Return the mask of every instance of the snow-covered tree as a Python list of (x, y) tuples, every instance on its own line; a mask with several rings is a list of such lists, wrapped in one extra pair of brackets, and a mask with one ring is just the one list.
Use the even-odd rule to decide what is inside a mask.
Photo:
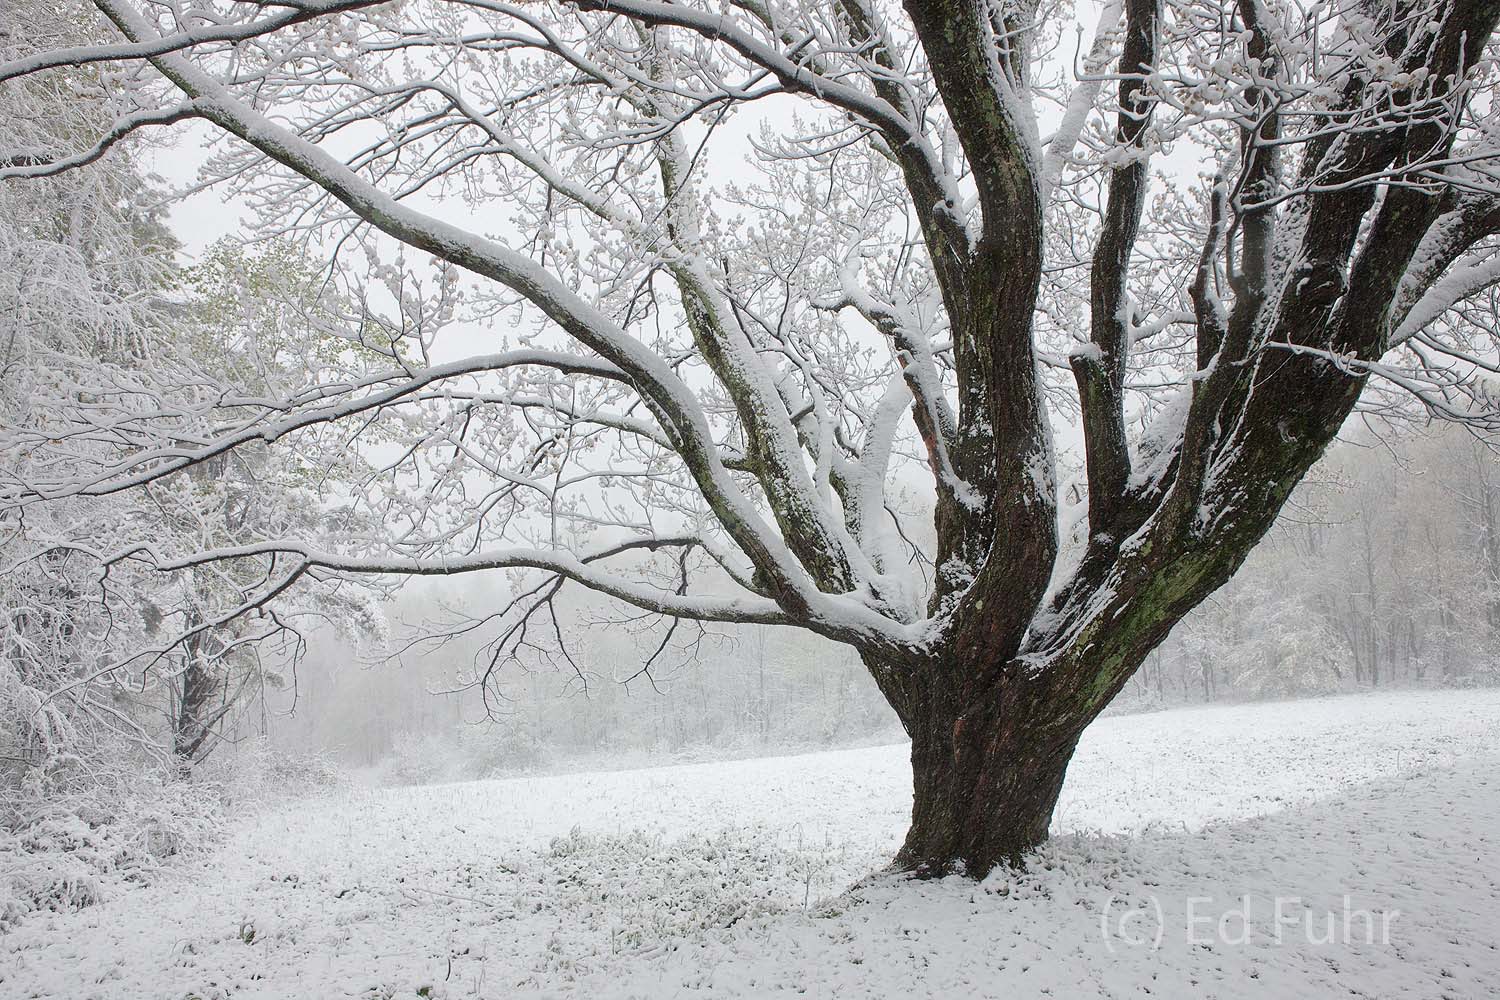
[[(189, 553), (166, 541), (127, 554), (167, 574), (228, 562), (255, 564), (268, 594), (291, 575), (534, 571), (500, 621), (504, 644), (530, 642), (566, 582), (676, 621), (789, 625), (854, 647), (912, 736), (915, 801), (902, 867), (981, 874), (1042, 840), (1078, 737), (1172, 627), (1234, 573), (1359, 402), (1389, 408), (1396, 390), (1444, 416), (1489, 421), (1494, 348), (1464, 307), (1497, 279), (1493, 36), (1500, 4), (1470, 0), (1115, 0), (1087, 6), (1094, 40), (1073, 67), (1069, 6), (1025, 0), (551, 0), (297, 0), (286, 2), (92, 0), (115, 39), (60, 43), (0, 65), (0, 80), (48, 80), (63, 67), (101, 66), (115, 114), (87, 148), (0, 150), (10, 181), (55, 175), (105, 154), (123, 135), (194, 119), (223, 136), (204, 176), (256, 213), (263, 235), (300, 236), (347, 277), (351, 248), (369, 258), (356, 297), (389, 308), (388, 367), (352, 379), (313, 367), (302, 386), (246, 394), (228, 377), (188, 400), (85, 389), (115, 434), (111, 455), (88, 464), (33, 463), (0, 487), (0, 508), (15, 511), (146, 487), (243, 447), (296, 446), (321, 433), (381, 456), (381, 471), (346, 487), (385, 530), (326, 544), (292, 532)], [(468, 324), (428, 323), (463, 293)]]
[[(67, 498), (30, 511), (9, 508), (0, 518), (0, 594), (0, 712), (6, 721), (8, 765), (41, 766), (82, 753), (120, 756), (160, 742), (187, 764), (211, 748), (216, 728), (262, 684), (280, 680), (259, 654), (261, 639), (283, 637), (298, 613), (326, 615), (350, 632), (370, 627), (375, 617), (368, 594), (337, 582), (296, 591), (269, 625), (241, 614), (265, 581), (237, 566), (215, 563), (172, 578), (104, 565), (93, 555), (171, 536), (199, 549), (234, 543), (249, 529), (265, 532), (348, 530), (349, 511), (321, 501), (314, 485), (329, 463), (307, 464), (294, 450), (240, 449), (194, 466), (190, 474), (123, 494)], [(0, 187), (0, 342), (4, 349), (0, 402), (7, 476), (22, 480), (39, 469), (62, 476), (110, 459), (123, 428), (110, 425), (110, 398), (164, 399), (163, 385), (190, 392), (225, 376), (246, 391), (283, 391), (290, 370), (300, 382), (315, 359), (348, 369), (351, 345), (325, 329), (348, 324), (337, 297), (319, 293), (321, 279), (296, 249), (280, 245), (249, 255), (240, 246), (216, 246), (197, 266), (183, 270), (177, 242), (164, 223), (164, 194), (143, 169), (137, 151), (121, 146), (109, 158), (34, 182)], [(53, 77), (8, 81), (0, 95), (17, 145), (8, 162), (34, 162), (40, 151), (84, 147), (111, 119), (108, 75), (84, 65)], [(5, 23), (7, 55), (33, 54), (38, 41), (83, 30), (76, 7), (35, 5), (32, 21)], [(165, 446), (193, 446), (196, 428), (184, 421)]]
[[(0, 422), (6, 428), (5, 475), (23, 476), (51, 456), (17, 442), (22, 430), (60, 441), (79, 432), (78, 423), (61, 417), (48, 403), (128, 371), (170, 322), (166, 304), (174, 279), (175, 241), (164, 226), (143, 171), (125, 155), (86, 171), (73, 171), (34, 183), (0, 185)], [(124, 608), (112, 613), (100, 606), (97, 568), (86, 558), (52, 546), (72, 530), (96, 534), (128, 516), (129, 502), (67, 500), (20, 516), (10, 510), (0, 520), (0, 728), (5, 731), (4, 770), (7, 777), (115, 739), (144, 740), (145, 730), (118, 698), (118, 687), (90, 683), (110, 637), (141, 639), (140, 620)], [(85, 142), (111, 118), (96, 96), (100, 76), (80, 67), (53, 79), (29, 78), (7, 82), (0, 93), (14, 148), (35, 150)], [(33, 30), (46, 33), (77, 29), (65, 13), (39, 8)], [(8, 57), (26, 49), (26, 41), (10, 30), (0, 40)], [(11, 162), (30, 154), (12, 153)]]
[[(137, 661), (137, 671), (161, 673), (171, 682), (168, 710), (173, 753), (186, 765), (202, 758), (215, 744), (222, 723), (244, 710), (265, 685), (283, 686), (286, 656), (262, 656), (263, 640), (289, 638), (295, 647), (302, 639), (286, 624), (305, 614), (331, 623), (344, 639), (355, 642), (384, 628), (367, 589), (331, 581), (289, 588), (268, 621), (253, 627), (240, 610), (263, 582), (249, 565), (230, 561), (195, 567), (157, 586), (158, 593), (137, 597), (149, 607), (151, 630), (171, 667), (160, 671), (150, 655)], [(183, 377), (231, 382), (242, 390), (281, 392), (316, 368), (348, 371), (354, 363), (348, 341), (324, 332), (342, 323), (339, 300), (320, 293), (321, 276), (296, 249), (282, 243), (253, 252), (223, 240), (182, 273), (182, 293), (169, 350), (175, 359), (192, 359)], [(173, 537), (177, 544), (202, 549), (234, 544), (254, 535), (346, 536), (367, 527), (348, 505), (331, 501), (317, 483), (336, 469), (344, 476), (357, 474), (357, 463), (310, 461), (293, 448), (242, 447), (193, 467), (172, 481), (146, 484), (132, 498), (142, 501), (133, 518), (136, 538)]]

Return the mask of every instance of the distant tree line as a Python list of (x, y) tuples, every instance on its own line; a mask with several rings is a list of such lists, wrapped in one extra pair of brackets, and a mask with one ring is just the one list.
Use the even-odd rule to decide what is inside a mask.
[(1495, 683), (1500, 674), (1500, 466), (1493, 448), (1459, 428), (1444, 426), (1374, 444), (1358, 435), (1334, 448), (1296, 494), (1274, 530), (1238, 576), (1185, 619), (1148, 659), (1121, 697), (1124, 704), (1196, 702), (1417, 685), (1457, 686)]

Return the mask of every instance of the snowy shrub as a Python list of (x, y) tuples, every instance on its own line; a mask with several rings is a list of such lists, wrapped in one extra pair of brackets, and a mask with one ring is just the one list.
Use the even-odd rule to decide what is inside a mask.
[(349, 784), (348, 774), (326, 753), (293, 753), (275, 748), (268, 739), (263, 737), (245, 741), (234, 747), (220, 752), (194, 769), (194, 780), (215, 786), (226, 805), (246, 805), (297, 798), (320, 793)]
[(165, 861), (211, 843), (220, 827), (222, 811), (216, 788), (182, 781), (142, 760), (123, 762), (112, 768), (76, 758), (59, 758), (5, 787), (0, 805), (0, 929), (35, 911), (76, 909), (97, 902), (123, 883), (143, 881)]
[(247, 741), (230, 753), (215, 756), (183, 778), (171, 762), (106, 744), (87, 754), (56, 754), (45, 763), (13, 773), (0, 792), (0, 929), (35, 911), (74, 909), (91, 905), (124, 884), (143, 882), (168, 859), (210, 846), (223, 828), (228, 810), (320, 793), (344, 783), (347, 777), (324, 756), (290, 754), (274, 749), (264, 739)]
[(459, 750), (448, 738), (441, 734), (404, 731), (395, 735), (391, 754), (380, 767), (381, 783), (387, 785), (413, 785), (437, 783), (455, 779), (460, 769)]
[[(652, 953), (689, 934), (727, 930), (742, 921), (795, 908), (809, 908), (842, 886), (851, 872), (843, 845), (827, 842), (808, 843), (800, 834), (751, 826), (671, 838), (637, 829), (623, 834), (598, 835), (576, 828), (566, 837), (554, 838), (537, 872), (521, 872), (546, 881), (552, 905), (586, 915), (592, 928), (608, 928), (610, 953)], [(549, 967), (566, 970), (582, 957), (580, 949), (571, 947), (548, 956)]]
[(456, 734), (449, 731), (434, 732), (402, 731), (394, 737), (391, 752), (379, 767), (379, 783), (392, 786), (432, 784), (450, 781), (480, 779), (534, 771), (550, 763), (546, 750), (526, 727), (513, 725), (507, 721), (462, 727)]
[(548, 764), (548, 756), (544, 748), (527, 727), (504, 720), (465, 727), (458, 734), (457, 749), (459, 771), (464, 778), (485, 778), (535, 770)]
[(1330, 694), (1339, 690), (1339, 678), (1336, 661), (1329, 651), (1333, 648), (1327, 634), (1316, 627), (1295, 628), (1283, 621), (1271, 621), (1255, 642), (1248, 642), (1228, 660), (1235, 687), (1250, 697), (1260, 699), (1291, 698)]
[(1449, 686), (1459, 688), (1489, 688), (1500, 684), (1500, 667), (1492, 660), (1487, 660), (1462, 668), (1451, 668), (1445, 681)]

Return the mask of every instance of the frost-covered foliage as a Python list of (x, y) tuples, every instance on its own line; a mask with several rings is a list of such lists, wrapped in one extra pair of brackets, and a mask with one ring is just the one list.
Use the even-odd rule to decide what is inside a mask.
[(158, 762), (139, 756), (103, 762), (98, 755), (54, 756), (45, 765), (26, 769), (20, 780), (0, 788), (0, 928), (33, 911), (80, 908), (99, 901), (124, 883), (147, 881), (170, 858), (208, 846), (217, 836), (221, 821), (221, 800), (216, 787), (184, 781)]
[[(128, 687), (97, 674), (122, 647), (145, 643), (150, 628), (138, 602), (107, 607), (98, 566), (80, 554), (52, 548), (52, 541), (77, 530), (101, 535), (133, 518), (130, 505), (108, 501), (68, 503), (23, 519), (0, 517), (0, 927), (34, 910), (77, 907), (96, 902), (122, 880), (141, 881), (169, 858), (207, 843), (217, 828), (219, 808), (214, 793), (177, 780), (150, 749), (152, 720), (139, 710)], [(102, 367), (128, 359), (152, 314), (149, 289), (162, 287), (161, 257), (173, 244), (156, 222), (127, 208), (142, 190), (127, 173), (104, 176), (73, 175), (35, 190), (0, 184), (0, 344), (4, 344), (5, 374), (0, 380), (0, 417), (10, 426), (46, 426), (58, 415), (38, 405), (59, 383), (78, 377), (77, 359), (90, 356)], [(25, 454), (10, 454), (9, 469), (24, 468)], [(123, 593), (133, 589), (129, 579), (114, 580)]]
[(149, 882), (172, 860), (199, 852), (219, 842), (227, 823), (242, 822), (255, 810), (318, 796), (348, 785), (348, 776), (322, 755), (293, 754), (274, 749), (264, 740), (248, 740), (216, 756), (185, 781), (175, 764), (164, 762), (158, 754), (125, 749), (116, 744), (50, 756), (44, 765), (29, 767), (0, 788), (0, 931), (34, 911), (79, 909), (99, 902), (131, 885)]
[[(129, 381), (129, 370), (168, 321), (174, 241), (161, 223), (148, 182), (127, 158), (97, 169), (49, 179), (34, 187), (0, 183), (0, 343), (6, 374), (0, 381), (0, 421), (9, 431), (72, 436), (77, 427), (46, 402), (60, 391), (102, 377)], [(147, 628), (137, 603), (107, 607), (99, 567), (84, 556), (52, 544), (74, 532), (97, 536), (126, 531), (139, 504), (77, 499), (22, 518), (17, 511), (0, 518), (0, 778), (13, 818), (24, 795), (47, 796), (47, 806), (83, 803), (94, 784), (117, 796), (145, 730), (120, 684), (102, 683), (96, 673), (121, 645), (142, 641)], [(58, 91), (98, 92), (99, 75), (83, 69), (64, 79), (0, 83), (0, 105), (26, 143), (43, 148), (74, 142), (106, 111), (97, 100), (67, 100)], [(16, 440), (4, 456), (7, 476), (22, 475), (42, 458)], [(62, 37), (74, 37), (78, 30), (65, 11), (23, 5)], [(25, 53), (36, 39), (8, 30), (0, 43), (11, 57)], [(119, 798), (106, 814), (128, 813)]]
[[(117, 557), (134, 545), (161, 543), (201, 548), (249, 530), (273, 531), (350, 524), (316, 495), (306, 463), (249, 449), (129, 495), (87, 490), (32, 510), (0, 510), (0, 872), (4, 882), (3, 920), (32, 909), (84, 905), (119, 880), (139, 880), (166, 859), (205, 843), (218, 827), (223, 802), (246, 795), (244, 781), (187, 782), (182, 769), (212, 749), (217, 732), (261, 685), (278, 685), (297, 646), (296, 616), (310, 610), (329, 615), (348, 635), (369, 631), (380, 622), (370, 595), (360, 588), (315, 583), (291, 594), (278, 619), (262, 596), (245, 605), (264, 578), (216, 565), (169, 577)], [(302, 347), (286, 303), (311, 280), (284, 249), (218, 251), (186, 270), (165, 220), (163, 185), (142, 169), (139, 144), (126, 140), (101, 161), (28, 184), (0, 183), (0, 483), (53, 472), (88, 479), (111, 464), (109, 443), (133, 437), (114, 417), (119, 400), (140, 399), (170, 385), (201, 391), (202, 370), (235, 370), (246, 390), (271, 390), (266, 374), (295, 364), (288, 347)], [(9, 165), (76, 153), (118, 108), (119, 79), (106, 68), (82, 64), (40, 77), (0, 80), (0, 110), (7, 120)], [(42, 44), (99, 38), (79, 5), (24, 1), (0, 9), (0, 59), (30, 59)], [(178, 427), (181, 442), (207, 431), (188, 414)], [(293, 784), (286, 773), (260, 779)]]
[[(367, 589), (241, 565), (203, 564), (170, 576), (131, 554), (157, 546), (186, 552), (242, 540), (252, 533), (358, 531), (346, 507), (318, 486), (328, 469), (297, 452), (248, 447), (127, 495), (85, 488), (34, 509), (0, 510), (0, 710), (9, 768), (46, 765), (57, 754), (96, 752), (111, 739), (155, 745), (189, 763), (212, 750), (217, 733), (261, 687), (290, 683), (284, 668), (300, 649), (299, 619), (315, 613), (350, 637), (378, 634), (383, 622)], [(152, 440), (166, 451), (214, 433), (191, 402), (217, 396), (209, 380), (232, 375), (242, 394), (282, 393), (289, 375), (319, 367), (355, 373), (358, 350), (328, 331), (342, 324), (341, 299), (326, 293), (304, 257), (283, 244), (255, 249), (220, 244), (186, 268), (164, 219), (167, 192), (143, 167), (139, 141), (114, 143), (109, 156), (29, 183), (0, 183), (0, 410), (5, 484), (57, 473), (87, 484), (111, 473), (114, 442), (142, 439), (119, 417), (122, 406), (180, 391), (172, 436)], [(106, 67), (86, 64), (0, 82), (0, 107), (11, 126), (11, 162), (34, 164), (77, 154), (122, 105), (121, 80)], [(81, 5), (25, 1), (0, 13), (0, 58), (25, 60), (61, 40), (84, 44), (101, 36)]]

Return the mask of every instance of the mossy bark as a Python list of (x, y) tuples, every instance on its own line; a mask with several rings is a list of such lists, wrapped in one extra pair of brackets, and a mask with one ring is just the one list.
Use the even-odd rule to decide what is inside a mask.
[(1052, 720), (1042, 725), (1030, 720), (999, 720), (982, 710), (956, 712), (935, 707), (924, 718), (909, 723), (912, 738), (913, 802), (911, 826), (896, 859), (897, 867), (928, 878), (957, 873), (980, 878), (999, 865), (1022, 866), (1028, 853), (1044, 841), (1077, 741), (1077, 732)]
[[(1069, 765), (1081, 736), (1179, 620), (1231, 577), (1274, 520), (1290, 486), (1268, 470), (1258, 478), (1261, 490), (1242, 493), (1258, 502), (1251, 509), (1236, 508), (1207, 535), (1185, 525), (1123, 553), (1118, 543), (1105, 543), (1084, 562), (1072, 582), (1038, 617), (1056, 631), (1033, 628), (1018, 656), (996, 663), (987, 652), (1015, 641), (986, 636), (987, 630), (1004, 626), (1004, 617), (984, 615), (983, 608), (1004, 598), (1000, 592), (974, 603), (974, 613), (955, 625), (945, 653), (921, 664), (871, 665), (912, 739), (913, 805), (911, 825), (895, 866), (925, 877), (960, 873), (979, 879), (1000, 865), (1023, 866), (1027, 855), (1045, 840)], [(1301, 475), (1310, 455), (1280, 470), (1290, 483)]]

